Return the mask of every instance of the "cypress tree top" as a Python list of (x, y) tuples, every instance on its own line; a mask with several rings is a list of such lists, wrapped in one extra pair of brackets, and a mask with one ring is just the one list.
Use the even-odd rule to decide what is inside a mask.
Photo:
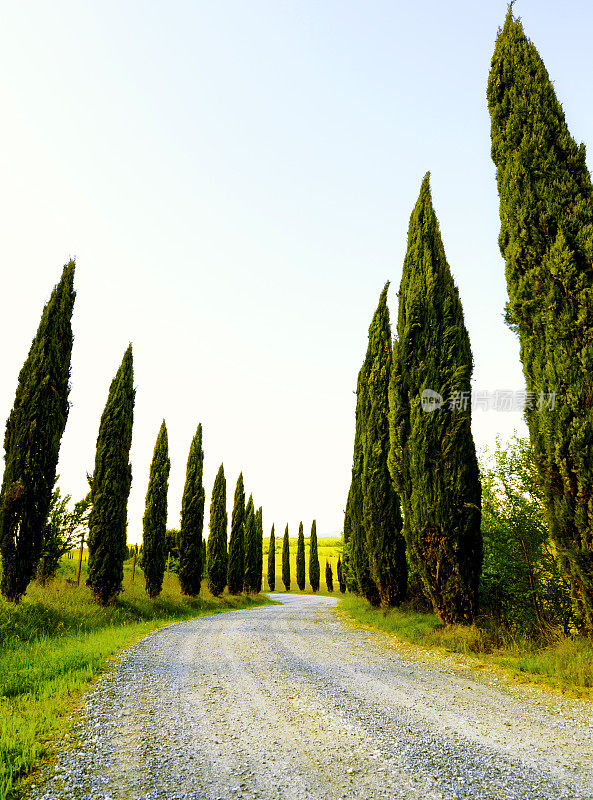
[(205, 492), (203, 484), (203, 465), (204, 455), (202, 445), (202, 427), (200, 423), (191, 444), (187, 463), (186, 478), (182, 500), (180, 532), (179, 559), (179, 580), (182, 593), (191, 596), (197, 596), (200, 592), (203, 569), (203, 531), (205, 496)]
[(96, 456), (91, 488), (91, 511), (89, 517), (89, 532), (88, 545), (89, 551), (87, 583), (100, 603), (106, 605), (114, 600), (122, 589), (123, 565), (126, 555), (127, 504), (132, 478), (129, 451), (131, 446), (134, 402), (132, 345), (129, 345), (114, 379), (111, 384), (107, 401), (101, 419), (97, 441)]
[(167, 557), (166, 534), (168, 481), (170, 469), (170, 461), (168, 455), (168, 436), (164, 419), (156, 440), (150, 471), (149, 481), (146, 499), (146, 508), (143, 520), (143, 568), (147, 592), (150, 598), (157, 597), (161, 593)]
[(2, 580), (0, 588), (7, 599), (18, 603), (31, 579), (41, 552), (44, 527), (51, 500), (61, 440), (68, 414), (70, 364), (73, 341), (71, 319), (75, 297), (73, 285), (75, 265), (72, 260), (64, 267), (62, 275), (43, 311), (39, 327), (19, 376), (14, 405), (7, 422), (4, 442), (5, 466), (0, 499), (0, 551), (2, 558)]

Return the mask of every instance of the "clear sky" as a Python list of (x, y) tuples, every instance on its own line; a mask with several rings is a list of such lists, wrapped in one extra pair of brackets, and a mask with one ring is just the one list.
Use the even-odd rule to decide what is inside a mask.
[[(486, 82), (498, 26), (504, 22), (506, 3), (498, 0), (427, 0), (421, 3), (372, 0), (241, 0), (53, 2), (3, 2), (0, 20), (0, 85), (3, 123), (0, 127), (2, 310), (0, 314), (0, 421), (9, 415), (18, 376), (46, 300), (70, 255), (77, 259), (71, 409), (59, 460), (60, 485), (76, 499), (86, 492), (86, 471), (92, 471), (99, 420), (111, 381), (129, 341), (134, 343), (136, 397), (128, 539), (139, 542), (149, 466), (161, 419), (167, 422), (172, 463), (168, 524), (177, 526), (188, 448), (198, 422), (203, 422), (207, 505), (217, 467), (224, 460), (230, 509), (238, 471), (264, 512), (264, 528), (318, 524), (319, 535), (340, 532), (352, 460), (356, 376), (364, 356), (368, 326), (384, 283), (389, 279), (393, 327), (408, 222), (424, 174), (428, 169), (448, 260), (459, 288), (474, 352), (476, 390), (522, 389), (518, 343), (501, 319), (506, 297), (504, 266), (498, 251), (498, 200), (490, 147)], [(592, 143), (593, 7), (589, 0), (521, 0), (514, 6), (546, 64), (576, 140)], [(479, 449), (524, 428), (520, 413), (474, 412), (473, 429)]]

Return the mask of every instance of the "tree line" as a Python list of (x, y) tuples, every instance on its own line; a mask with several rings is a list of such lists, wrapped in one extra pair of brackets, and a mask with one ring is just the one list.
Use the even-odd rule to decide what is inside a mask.
[[(473, 360), (461, 302), (446, 257), (426, 175), (410, 218), (407, 247), (399, 290), (397, 325), (393, 341), (385, 286), (369, 329), (367, 353), (358, 377), (352, 474), (344, 518), (344, 560), (347, 585), (374, 605), (397, 606), (416, 589), (445, 623), (470, 623), (477, 617), (483, 565), (487, 567), (489, 590), (494, 588), (492, 565), (496, 562), (501, 576), (511, 577), (499, 554), (514, 552), (493, 536), (502, 517), (530, 526), (530, 543), (548, 541), (551, 560), (543, 556), (537, 562), (547, 576), (544, 592), (520, 529), (512, 531), (516, 541), (523, 541), (527, 604), (540, 620), (544, 595), (562, 597), (562, 586), (568, 587), (573, 625), (582, 633), (593, 636), (593, 191), (583, 148), (572, 139), (544, 63), (512, 12), (512, 3), (495, 45), (487, 89), (492, 151), (500, 200), (500, 251), (505, 261), (508, 295), (506, 322), (518, 336), (526, 388), (525, 416), (531, 441), (506, 465), (521, 477), (514, 482), (499, 469), (482, 484), (471, 429), (471, 380)], [(508, 585), (504, 593), (515, 610), (521, 605)], [(539, 508), (542, 517), (539, 535), (532, 511)], [(494, 485), (500, 490), (502, 506), (496, 509)], [(558, 399), (555, 404), (540, 401), (551, 393)], [(489, 549), (485, 560), (483, 528)]]

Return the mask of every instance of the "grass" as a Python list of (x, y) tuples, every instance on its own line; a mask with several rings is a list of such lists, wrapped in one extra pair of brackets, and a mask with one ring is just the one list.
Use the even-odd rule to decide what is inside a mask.
[(116, 606), (104, 609), (95, 603), (85, 585), (86, 567), (84, 563), (80, 588), (75, 585), (76, 559), (64, 559), (56, 580), (44, 588), (33, 582), (18, 607), (0, 599), (0, 800), (12, 800), (21, 796), (38, 768), (50, 758), (54, 744), (66, 735), (70, 726), (69, 716), (90, 683), (108, 664), (111, 657), (153, 630), (171, 622), (268, 603), (268, 598), (224, 595), (214, 599), (203, 586), (200, 597), (192, 599), (181, 596), (176, 575), (166, 575), (162, 594), (152, 602), (145, 594), (142, 571), (136, 569), (135, 583), (131, 583), (131, 562), (125, 564), (124, 589)]
[(418, 612), (406, 607), (386, 610), (371, 608), (365, 599), (349, 594), (343, 597), (340, 607), (351, 619), (368, 626), (381, 630), (402, 640), (429, 648), (440, 648), (450, 652), (463, 653), (504, 671), (516, 679), (541, 684), (558, 689), (573, 696), (593, 699), (593, 643), (583, 638), (557, 637), (545, 642), (514, 638), (508, 634), (504, 635), (486, 619), (479, 625), (445, 627), (437, 616)]
[[(342, 552), (342, 541), (340, 537), (324, 537), (318, 539), (318, 553), (320, 569), (320, 590), (316, 593), (323, 595), (329, 594), (325, 580), (325, 565), (327, 559), (332, 567), (334, 590), (333, 595), (339, 594), (339, 589), (337, 577), (337, 562)], [(282, 582), (282, 554), (283, 530), (279, 533), (275, 531), (275, 559), (276, 573), (275, 592), (281, 592), (286, 591)], [(299, 592), (296, 582), (296, 566), (297, 538), (289, 538), (289, 548), (291, 579), (291, 590)], [(309, 579), (310, 537), (305, 537), (305, 549), (306, 583), (304, 593), (312, 593)], [(269, 544), (269, 536), (264, 538), (264, 556), (263, 560), (264, 572), (264, 585), (267, 589), (267, 563)]]

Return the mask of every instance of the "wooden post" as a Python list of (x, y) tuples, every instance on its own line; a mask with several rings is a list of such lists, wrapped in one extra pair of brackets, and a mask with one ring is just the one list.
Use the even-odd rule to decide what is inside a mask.
[(136, 564), (138, 549), (138, 545), (135, 545), (133, 561), (133, 568), (131, 581), (133, 584), (135, 574)]
[(81, 541), (80, 545), (78, 565), (77, 574), (77, 586), (81, 585), (80, 584), (81, 568), (83, 555), (84, 543), (84, 531), (81, 535)]

